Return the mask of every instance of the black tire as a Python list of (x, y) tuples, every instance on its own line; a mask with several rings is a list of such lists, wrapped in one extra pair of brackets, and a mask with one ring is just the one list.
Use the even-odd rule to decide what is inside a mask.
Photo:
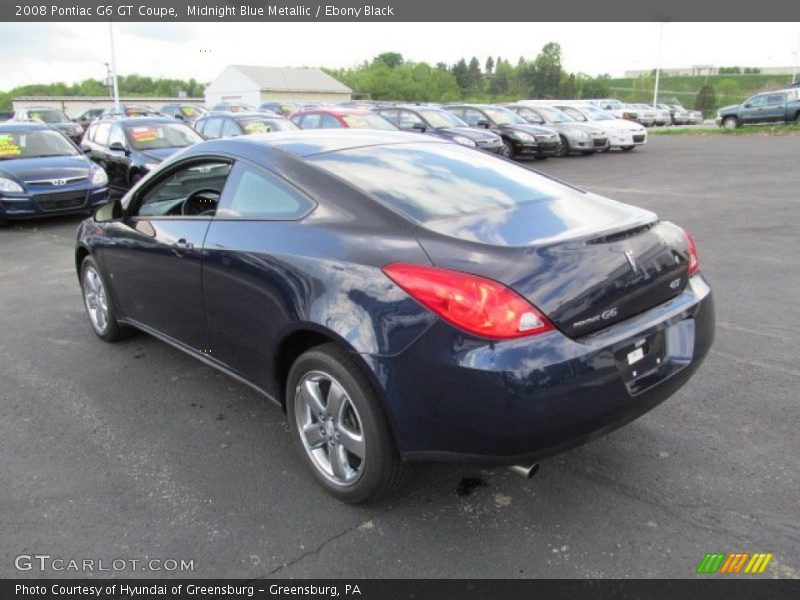
[(800, 112), (798, 112), (795, 116), (795, 120), (794, 118), (795, 123), (800, 124)]
[(621, 149), (622, 150), (627, 152), (632, 150), (636, 147), (632, 145), (630, 146), (622, 146)]
[[(292, 436), (307, 466), (324, 489), (341, 501), (352, 504), (374, 501), (391, 493), (400, 484), (405, 466), (397, 451), (379, 400), (372, 385), (352, 355), (332, 342), (308, 350), (295, 361), (288, 375), (286, 389), (286, 406)], [(325, 473), (312, 456), (312, 451), (306, 448), (298, 417), (298, 407), (303, 411), (303, 401), (297, 387), (303, 379), (319, 372), (334, 379), (346, 393), (350, 404), (355, 409), (364, 447), (364, 457), (359, 466), (360, 474), (353, 483), (337, 483), (331, 475)], [(300, 421), (305, 417), (301, 413)]]
[(729, 129), (737, 129), (740, 125), (739, 120), (733, 116), (729, 116), (722, 119), (721, 124), (722, 128)]
[(533, 157), (535, 160), (540, 161), (547, 160), (545, 159), (550, 158), (546, 155), (537, 155)]
[(571, 150), (568, 141), (566, 137), (562, 135), (560, 138), (560, 146), (558, 156), (565, 157), (569, 155)]
[(513, 145), (511, 141), (503, 138), (503, 149), (501, 152), (501, 156), (511, 160), (515, 159), (515, 151)]
[[(114, 342), (129, 336), (132, 332), (131, 328), (120, 325), (117, 320), (115, 310), (110, 295), (110, 291), (105, 278), (94, 260), (91, 256), (86, 256), (81, 264), (80, 279), (81, 290), (84, 301), (84, 306), (87, 312), (92, 329), (98, 337), (107, 342)], [(86, 293), (87, 277), (87, 272), (91, 269), (96, 274), (103, 286), (106, 300), (107, 312), (106, 327), (100, 328), (94, 321), (90, 313), (90, 308)]]
[(591, 151), (581, 151), (581, 154), (584, 156), (590, 156), (596, 153), (593, 150)]

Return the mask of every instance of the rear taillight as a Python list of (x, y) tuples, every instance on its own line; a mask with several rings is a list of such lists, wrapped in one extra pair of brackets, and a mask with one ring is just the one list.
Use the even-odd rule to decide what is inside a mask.
[(699, 263), (696, 245), (691, 235), (684, 229), (683, 231), (687, 242), (688, 258), (688, 275), (691, 276), (699, 271)]
[(508, 339), (534, 335), (553, 330), (553, 326), (545, 316), (525, 299), (509, 288), (495, 281), (471, 274), (428, 266), (399, 263), (393, 263), (383, 267), (383, 272), (393, 281), (417, 301), (443, 319), (463, 330), (485, 338)]

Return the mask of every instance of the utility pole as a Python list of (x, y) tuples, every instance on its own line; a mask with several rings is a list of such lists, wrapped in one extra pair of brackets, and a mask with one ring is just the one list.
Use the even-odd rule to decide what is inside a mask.
[(797, 82), (798, 65), (800, 62), (800, 34), (798, 34), (798, 44), (797, 49), (794, 53), (795, 57), (795, 62), (793, 70), (792, 82), (793, 84)]
[(655, 107), (658, 101), (658, 97), (660, 74), (661, 59), (662, 55), (663, 41), (663, 37), (665, 21), (661, 21), (660, 26), (658, 53), (656, 68), (655, 84), (654, 89), (653, 106)]
[(115, 49), (114, 39), (113, 22), (109, 22), (110, 43), (111, 51), (111, 74), (113, 90), (113, 96), (115, 108), (119, 110), (119, 96), (117, 74), (116, 66)]
[(113, 87), (111, 73), (110, 63), (106, 62), (104, 64), (106, 68), (106, 76), (104, 81), (104, 85), (108, 88), (110, 98), (113, 100), (114, 95), (113, 92)]

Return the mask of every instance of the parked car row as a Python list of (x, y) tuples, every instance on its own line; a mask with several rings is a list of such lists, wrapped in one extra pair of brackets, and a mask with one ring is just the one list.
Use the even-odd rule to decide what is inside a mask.
[(627, 104), (615, 99), (595, 99), (586, 101), (620, 118), (637, 122), (647, 127), (656, 126), (674, 125), (699, 124), (703, 122), (703, 115), (701, 111), (688, 110), (680, 105), (655, 104), (651, 105), (640, 103)]

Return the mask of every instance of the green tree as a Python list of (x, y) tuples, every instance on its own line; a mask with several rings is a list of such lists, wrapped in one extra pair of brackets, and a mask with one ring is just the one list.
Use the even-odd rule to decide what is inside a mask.
[(465, 60), (462, 58), (452, 67), (452, 73), (455, 78), (459, 88), (463, 94), (467, 94), (469, 90), (469, 69)]
[(554, 42), (550, 42), (544, 46), (534, 62), (534, 67), (535, 71), (533, 80), (534, 84), (532, 91), (536, 97), (547, 98), (554, 98), (558, 97), (563, 73), (561, 62), (561, 48), (559, 44)]
[(384, 63), (387, 67), (391, 68), (395, 68), (403, 64), (404, 60), (402, 54), (394, 52), (385, 52), (375, 57), (374, 61)]
[(695, 99), (695, 110), (702, 111), (704, 116), (707, 117), (716, 109), (717, 104), (714, 86), (710, 84), (706, 84), (700, 88)]
[(494, 60), (490, 55), (486, 60), (484, 70), (487, 76), (491, 76), (493, 73), (494, 68), (495, 64)]

